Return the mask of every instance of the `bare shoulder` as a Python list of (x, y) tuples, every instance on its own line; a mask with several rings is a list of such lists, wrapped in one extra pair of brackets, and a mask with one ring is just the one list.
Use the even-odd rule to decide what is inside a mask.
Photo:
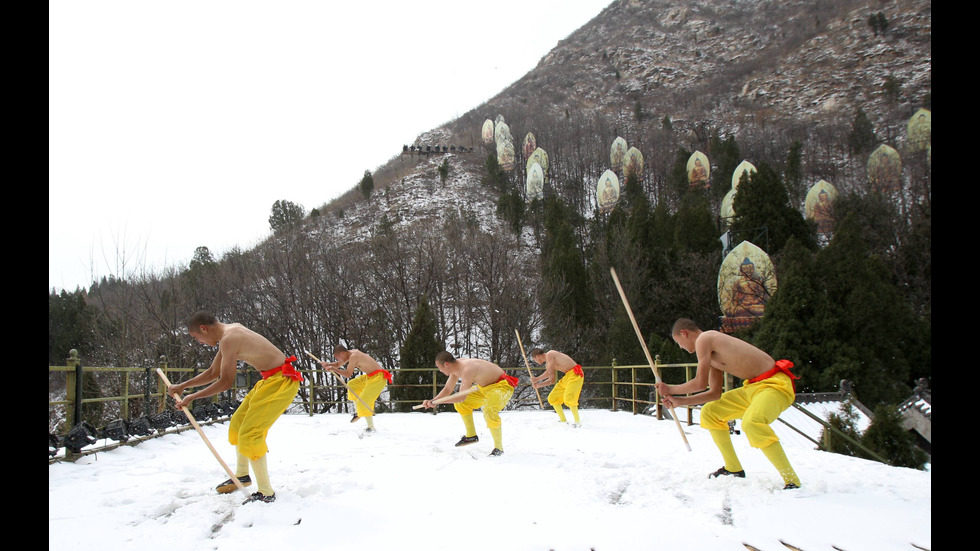
[(556, 350), (550, 350), (547, 354), (547, 361), (553, 366), (561, 371), (565, 371), (575, 365), (574, 361), (571, 357), (564, 353)]
[(712, 348), (730, 339), (734, 339), (735, 338), (715, 330), (708, 330), (701, 333), (697, 340), (697, 344), (701, 346), (707, 346)]

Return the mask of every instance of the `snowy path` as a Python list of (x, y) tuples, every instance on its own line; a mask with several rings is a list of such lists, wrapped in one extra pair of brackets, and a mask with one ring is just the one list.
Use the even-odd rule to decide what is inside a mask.
[[(377, 434), (359, 439), (364, 423), (351, 424), (348, 414), (283, 416), (269, 433), (269, 468), (278, 499), (274, 504), (251, 503), (243, 507), (241, 492), (219, 495), (212, 488), (227, 476), (194, 430), (49, 466), (49, 548), (170, 550), (317, 549), (423, 549), (601, 551), (664, 549), (744, 550), (745, 541), (765, 551), (784, 550), (779, 538), (809, 551), (831, 550), (833, 544), (847, 551), (931, 548), (931, 473), (894, 467), (787, 444), (787, 452), (805, 488), (785, 492), (773, 467), (741, 435), (733, 438), (748, 477), (744, 479), (706, 479), (722, 462), (706, 430), (684, 426), (693, 451), (687, 452), (673, 422), (621, 412), (582, 410), (583, 428), (559, 425), (553, 411), (503, 411), (505, 456), (488, 458), (493, 443), (479, 413), (474, 417), (481, 442), (461, 449), (453, 446), (464, 430), (458, 415), (453, 412), (386, 414), (376, 416)], [(208, 426), (203, 430), (231, 467), (235, 454), (226, 439), (227, 423)]]

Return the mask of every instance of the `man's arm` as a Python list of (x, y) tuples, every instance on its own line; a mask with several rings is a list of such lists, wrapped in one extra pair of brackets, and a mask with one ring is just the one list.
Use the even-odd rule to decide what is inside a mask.
[(546, 360), (545, 365), (545, 371), (539, 376), (531, 378), (532, 386), (536, 389), (554, 382), (555, 378), (555, 369), (554, 364), (555, 364), (553, 351), (549, 351), (545, 356)]
[(186, 381), (180, 383), (172, 384), (169, 389), (169, 393), (179, 401), (181, 395), (186, 388), (195, 387), (210, 383), (220, 376), (220, 364), (222, 356), (219, 348), (208, 369), (200, 373), (196, 376)]
[[(689, 396), (678, 396), (674, 394), (661, 393), (664, 404), (668, 407), (679, 406), (687, 406), (703, 404), (718, 399), (722, 393), (724, 382), (724, 372), (714, 368), (711, 368), (709, 373), (708, 390)], [(679, 388), (685, 385), (677, 385), (673, 388)]]
[[(237, 349), (225, 354), (219, 349), (209, 369), (186, 382), (171, 387), (171, 394), (178, 396), (185, 388), (198, 386), (214, 381), (213, 383), (201, 390), (182, 398), (175, 404), (178, 409), (189, 407), (193, 400), (211, 396), (227, 390), (233, 386), (237, 364)], [(227, 343), (234, 349), (234, 343)]]
[(432, 404), (433, 400), (442, 398), (451, 394), (454, 389), (458, 379), (456, 375), (449, 375), (446, 383), (439, 393), (431, 399), (424, 400), (422, 404), (424, 408), (434, 408), (439, 404)]
[[(464, 371), (459, 387), (460, 392), (450, 398), (443, 399), (441, 403), (455, 403), (460, 402), (466, 399), (466, 395), (461, 394), (473, 385), (473, 375)], [(451, 394), (455, 386), (455, 381), (453, 386), (449, 386), (447, 382), (447, 387), (443, 389), (443, 392), (440, 392), (440, 396), (435, 397), (434, 399), (439, 399), (448, 387), (449, 392), (447, 394)]]
[(714, 342), (713, 336), (707, 333), (702, 333), (695, 344), (695, 351), (698, 361), (695, 377), (689, 381), (678, 385), (670, 385), (663, 383), (659, 383), (656, 385), (658, 392), (664, 395), (690, 394), (702, 391), (709, 387), (709, 375), (715, 370), (711, 364)]
[(332, 371), (347, 378), (353, 377), (356, 368), (360, 367), (359, 355), (364, 355), (363, 353), (356, 351), (352, 351), (345, 368), (341, 368), (341, 364), (339, 361), (330, 363), (322, 362), (321, 363), (327, 370)]

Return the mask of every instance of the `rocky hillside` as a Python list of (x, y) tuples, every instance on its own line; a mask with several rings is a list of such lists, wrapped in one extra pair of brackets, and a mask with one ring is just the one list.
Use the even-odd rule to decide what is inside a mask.
[[(673, 145), (704, 150), (709, 135), (737, 136), (745, 151), (786, 155), (780, 144), (763, 143), (773, 135), (794, 128), (797, 135), (813, 135), (825, 127), (833, 128), (839, 143), (860, 108), (869, 116), (882, 140), (902, 141), (907, 120), (917, 109), (931, 102), (931, 1), (927, 0), (727, 0), (618, 0), (557, 45), (529, 73), (489, 101), (441, 127), (422, 132), (413, 145), (461, 145), (473, 151), (432, 155), (417, 153), (397, 154), (374, 174), (376, 189), (373, 200), (365, 202), (356, 188), (321, 210), (334, 214), (342, 212), (344, 217), (326, 216), (320, 221), (345, 237), (361, 234), (384, 213), (398, 224), (432, 221), (446, 207), (493, 213), (496, 197), (478, 185), (488, 150), (479, 141), (482, 121), (502, 115), (510, 124), (516, 141), (532, 130), (559, 166), (570, 159), (554, 130), (560, 124), (579, 124), (596, 136), (592, 149), (595, 167), (573, 177), (595, 179), (609, 160), (602, 158), (616, 134), (651, 148), (668, 117), (676, 144), (660, 145), (668, 150), (658, 162), (653, 151), (643, 151), (653, 172), (644, 178), (661, 181), (673, 154)], [(452, 169), (446, 184), (441, 184), (437, 167), (448, 157)], [(869, 17), (881, 13), (887, 22), (883, 31), (869, 24)], [(520, 167), (512, 175), (516, 185), (524, 183)]]
[[(859, 105), (874, 119), (883, 119), (901, 105), (909, 117), (931, 91), (931, 0), (868, 1), (864, 0), (801, 1), (739, 0), (726, 1), (682, 0), (623, 0), (615, 2), (544, 57), (535, 69), (488, 103), (503, 113), (512, 105), (529, 103), (558, 117), (568, 112), (595, 111), (611, 117), (632, 112), (635, 102), (658, 118), (668, 114), (676, 126), (704, 122), (734, 130), (740, 121), (766, 117), (786, 121), (819, 121), (831, 117), (851, 118)], [(876, 36), (868, 17), (881, 12), (887, 20), (887, 28)], [(898, 86), (897, 94), (890, 97), (885, 84), (891, 80)]]

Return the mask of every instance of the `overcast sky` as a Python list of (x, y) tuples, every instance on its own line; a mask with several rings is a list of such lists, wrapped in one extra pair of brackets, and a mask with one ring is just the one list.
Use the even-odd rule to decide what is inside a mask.
[(129, 277), (140, 272), (158, 273), (164, 267), (187, 265), (197, 247), (206, 246), (217, 259), (234, 246), (249, 249), (270, 234), (268, 219), (273, 203), (281, 198), (302, 205), (308, 213), (356, 186), (365, 170), (375, 170), (418, 136), (480, 105), (533, 68), (557, 43), (600, 13), (613, 0), (422, 0), (294, 1), (202, 0), (140, 1), (126, 0), (49, 1), (49, 288), (74, 290), (104, 276)]

